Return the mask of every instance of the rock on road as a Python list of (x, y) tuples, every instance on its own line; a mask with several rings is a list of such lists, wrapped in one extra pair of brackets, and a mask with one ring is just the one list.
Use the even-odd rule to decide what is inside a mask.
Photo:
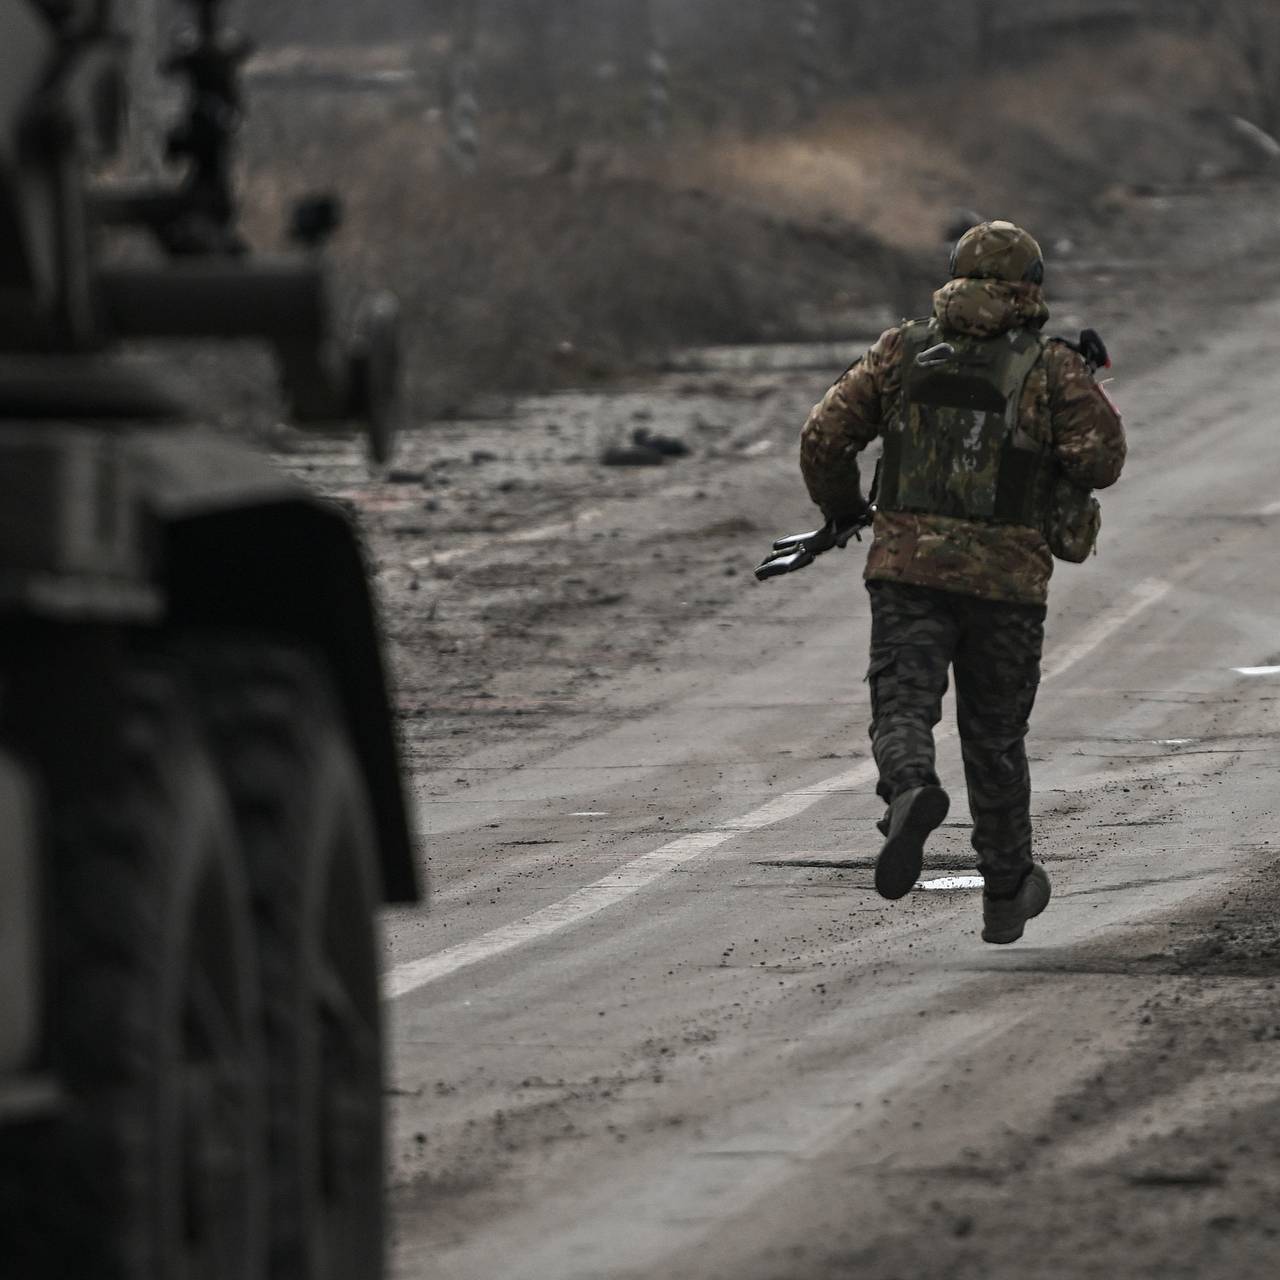
[(435, 857), (433, 912), (391, 916), (386, 938), (391, 1023), (396, 1276), (403, 1280), (614, 1280), (665, 1277), (818, 1280), (832, 1276), (1280, 1275), (1280, 1149), (1273, 1114), (1280, 1099), (1280, 1034), (1274, 935), (1251, 916), (1216, 944), (1214, 929), (1249, 903), (1275, 905), (1278, 672), (1241, 673), (1280, 665), (1280, 303), (1239, 313), (1234, 329), (1123, 387), (1132, 451), (1125, 480), (1105, 498), (1101, 554), (1080, 569), (1060, 568), (1052, 592), (1044, 678), (1031, 736), (1038, 852), (1054, 878), (1054, 902), (1012, 948), (981, 944), (979, 893), (926, 884), (972, 873), (950, 702), (940, 730), (940, 767), (953, 797), (952, 817), (931, 844), (921, 889), (895, 905), (871, 889), (879, 812), (865, 734), (867, 625), (857, 551), (834, 554), (799, 576), (739, 589), (732, 602), (684, 630), (657, 667), (639, 666), (609, 683), (609, 722), (467, 752), (420, 785), (419, 821)]

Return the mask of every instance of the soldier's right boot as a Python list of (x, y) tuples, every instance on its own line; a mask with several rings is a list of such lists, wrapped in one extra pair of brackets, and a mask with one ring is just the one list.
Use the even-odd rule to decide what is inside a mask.
[(1026, 921), (1042, 913), (1051, 898), (1051, 885), (1045, 869), (1040, 863), (1033, 863), (1018, 889), (1009, 897), (993, 897), (983, 892), (983, 926), (982, 937), (985, 942), (996, 944), (1012, 943), (1022, 936)]
[(949, 797), (940, 785), (927, 785), (902, 792), (892, 800), (887, 816), (887, 838), (878, 857), (875, 872), (875, 887), (882, 897), (892, 900), (901, 898), (911, 891), (918, 880), (923, 864), (923, 852), (926, 839), (944, 820), (949, 808)]

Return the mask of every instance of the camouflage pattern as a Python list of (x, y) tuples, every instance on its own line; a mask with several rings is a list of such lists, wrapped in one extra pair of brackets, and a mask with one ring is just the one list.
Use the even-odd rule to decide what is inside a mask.
[(1040, 286), (992, 280), (957, 279), (943, 286), (934, 296), (934, 315), (942, 329), (951, 333), (990, 339), (1015, 328), (1042, 329), (1050, 314)]
[(957, 241), (951, 257), (951, 273), (953, 277), (979, 278), (1040, 284), (1043, 280), (1044, 260), (1040, 245), (1029, 233), (1007, 221), (995, 221), (980, 224), (969, 229)]
[(1051, 477), (1039, 444), (1019, 434), (1020, 393), (1041, 355), (1041, 338), (1023, 327), (988, 339), (950, 335), (950, 358), (936, 352), (924, 368), (918, 360), (927, 350), (938, 347), (942, 336), (937, 321), (909, 325), (904, 341), (904, 390), (882, 426), (883, 449), (876, 500), (885, 513), (907, 511), (973, 519), (1043, 525), (1047, 516)]
[(938, 783), (932, 729), (940, 720), (949, 667), (954, 665), (957, 715), (978, 867), (990, 892), (1000, 894), (1015, 891), (1031, 861), (1030, 777), (1024, 741), (1039, 682), (1045, 611), (1044, 606), (999, 603), (905, 583), (869, 582), (872, 622), (869, 680), (872, 711), (870, 734), (880, 777), (877, 792), (888, 803), (905, 789)]
[(1081, 564), (1095, 549), (1101, 525), (1101, 511), (1099, 503), (1088, 490), (1081, 488), (1064, 477), (1058, 477), (1054, 482), (1050, 496), (1048, 518), (1045, 529), (1046, 542), (1055, 558)]
[(877, 513), (874, 524), (874, 540), (867, 559), (865, 579), (912, 583), (990, 600), (1042, 604), (1047, 599), (1047, 585), (1053, 571), (1053, 559), (1042, 532), (1023, 526), (990, 524), (942, 516), (907, 513)]
[[(992, 600), (1035, 605), (1044, 604), (1054, 563), (1042, 529), (1012, 524), (994, 524), (939, 515), (878, 512), (866, 572), (867, 579), (905, 582)], [(901, 406), (904, 326), (888, 330), (833, 386), (811, 412), (801, 434), (801, 469), (810, 496), (828, 518), (840, 519), (858, 511), (862, 497), (857, 455), (874, 441)], [(1025, 383), (1019, 408), (1019, 428), (1050, 451), (1062, 475), (1084, 489), (1105, 488), (1118, 479), (1127, 452), (1122, 422), (1079, 354), (1063, 343), (1049, 342)], [(1049, 315), (1039, 286), (986, 279), (958, 279), (934, 294), (934, 317), (943, 333), (987, 338), (1017, 328), (1041, 329)]]

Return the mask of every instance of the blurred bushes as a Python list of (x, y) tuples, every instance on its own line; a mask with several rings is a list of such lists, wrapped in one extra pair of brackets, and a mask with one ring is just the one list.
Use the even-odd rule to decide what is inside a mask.
[[(838, 326), (859, 306), (918, 311), (941, 264), (940, 230), (956, 206), (1025, 219), (1053, 239), (1091, 236), (1125, 205), (1125, 188), (1197, 178), (1216, 144), (1212, 127), (1190, 123), (1190, 110), (1222, 96), (1222, 61), (1204, 45), (1172, 37), (1119, 39), (1144, 19), (1226, 39), (1225, 7), (1254, 0), (1223, 0), (1209, 10), (1185, 0), (1155, 5), (1098, 0), (1007, 4), (977, 0), (825, 3), (818, 117), (800, 120), (794, 4), (771, 0), (655, 0), (656, 28), (643, 21), (641, 0), (480, 0), (477, 53), (482, 109), (480, 171), (468, 178), (449, 167), (443, 110), (456, 5), (476, 0), (386, 1), (334, 9), (316, 31), (336, 42), (390, 40), (385, 45), (267, 50), (280, 66), (412, 69), (417, 74), (398, 90), (342, 92), (281, 85), (256, 93), (249, 126), (249, 228), (260, 245), (278, 242), (290, 199), (313, 187), (342, 191), (350, 224), (335, 246), (346, 284), (390, 284), (403, 296), (412, 330), (411, 379), (420, 412), (439, 412), (480, 389), (545, 385), (634, 367), (638, 360), (678, 344), (802, 336)], [(645, 135), (641, 65), (654, 29), (675, 66), (672, 140), (660, 148)], [(262, 31), (291, 38), (293, 6), (266, 4), (256, 11)], [(1051, 69), (1016, 69), (1026, 59), (1052, 56)]]

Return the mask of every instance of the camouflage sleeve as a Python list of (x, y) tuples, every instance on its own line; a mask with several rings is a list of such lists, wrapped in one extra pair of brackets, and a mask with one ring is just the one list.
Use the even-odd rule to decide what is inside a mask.
[(1081, 356), (1063, 343), (1053, 342), (1046, 349), (1049, 401), (1055, 454), (1066, 475), (1082, 487), (1093, 489), (1109, 487), (1119, 478), (1126, 456), (1126, 439), (1120, 415), (1095, 379)]
[(810, 413), (801, 432), (800, 447), (801, 472), (810, 497), (828, 519), (855, 513), (863, 504), (857, 455), (878, 436), (884, 405), (901, 379), (898, 367), (902, 344), (902, 331), (896, 328), (886, 331), (872, 348), (843, 374)]

